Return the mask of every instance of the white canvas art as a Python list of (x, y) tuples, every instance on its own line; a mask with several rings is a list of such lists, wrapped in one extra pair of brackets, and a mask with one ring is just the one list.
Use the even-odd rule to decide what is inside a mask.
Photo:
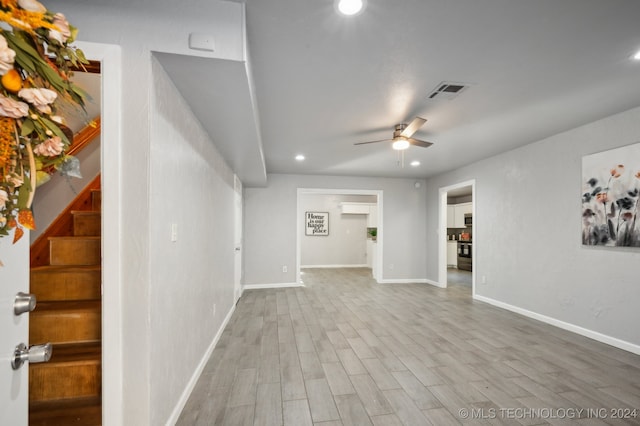
[(640, 221), (638, 217), (640, 194), (640, 143), (585, 156), (582, 161), (582, 244), (587, 245), (592, 245), (626, 247), (640, 247)]
[(329, 212), (305, 212), (305, 235), (310, 236), (329, 236)]

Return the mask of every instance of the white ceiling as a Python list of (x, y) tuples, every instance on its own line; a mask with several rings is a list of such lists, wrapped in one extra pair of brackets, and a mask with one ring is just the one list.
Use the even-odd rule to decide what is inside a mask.
[[(243, 166), (236, 157), (241, 154), (265, 160), (267, 173), (291, 173), (402, 177), (428, 177), (521, 146), (580, 125), (640, 105), (640, 63), (629, 59), (640, 47), (640, 1), (627, 0), (368, 0), (364, 12), (348, 18), (336, 14), (333, 0), (246, 0), (248, 46), (253, 77), (244, 84), (255, 84), (256, 116), (245, 119), (258, 127), (250, 146), (238, 148), (238, 142), (215, 134), (224, 130), (211, 128), (212, 137), (241, 177), (250, 173), (255, 160)], [(414, 137), (434, 142), (431, 148), (410, 147), (405, 153), (405, 168), (399, 167), (397, 153), (386, 143), (357, 146), (353, 143), (391, 137), (394, 124), (410, 121), (416, 115), (429, 120)], [(168, 70), (202, 122), (207, 123), (213, 109), (206, 101), (209, 95), (195, 78), (177, 78), (177, 73), (194, 74), (182, 64), (183, 69)], [(426, 96), (443, 81), (467, 83), (469, 87), (453, 100), (430, 101)], [(305, 162), (296, 162), (293, 157), (300, 152), (306, 156)], [(414, 158), (422, 163), (416, 168), (407, 165)], [(260, 185), (259, 179), (252, 179), (248, 185)], [(167, 57), (162, 65), (170, 68)]]

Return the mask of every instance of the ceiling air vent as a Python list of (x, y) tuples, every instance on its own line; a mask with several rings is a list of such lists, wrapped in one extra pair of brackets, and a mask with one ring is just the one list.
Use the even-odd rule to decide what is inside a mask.
[(437, 85), (435, 89), (428, 95), (428, 99), (437, 100), (452, 100), (457, 96), (469, 86), (462, 83), (442, 82)]

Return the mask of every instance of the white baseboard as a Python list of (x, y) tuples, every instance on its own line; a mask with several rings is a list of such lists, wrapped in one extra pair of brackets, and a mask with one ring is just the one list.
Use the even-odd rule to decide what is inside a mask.
[(515, 306), (480, 295), (474, 295), (475, 300), (481, 301), (519, 314), (557, 327), (595, 340), (635, 354), (640, 355), (640, 346), (620, 339), (616, 338), (566, 322), (544, 315)]
[(426, 284), (430, 284), (434, 283), (427, 279), (383, 279), (378, 281), (378, 283), (383, 284), (409, 284), (414, 283)]
[(231, 317), (235, 310), (237, 304), (233, 303), (231, 308), (206, 351), (200, 361), (197, 367), (179, 399), (175, 407), (166, 423), (167, 426), (176, 424), (181, 413), (198, 381), (218, 342)]
[(294, 283), (283, 283), (261, 284), (256, 284), (244, 285), (242, 289), (243, 293), (245, 290), (264, 289), (280, 288), (297, 287), (304, 287), (303, 284), (292, 282)]
[(443, 288), (447, 288), (447, 285), (439, 282), (427, 279), (425, 281), (426, 283), (436, 287)]
[(356, 264), (340, 265), (334, 264), (336, 265), (301, 265), (300, 268), (302, 269), (323, 268), (370, 268), (372, 267), (366, 264)]

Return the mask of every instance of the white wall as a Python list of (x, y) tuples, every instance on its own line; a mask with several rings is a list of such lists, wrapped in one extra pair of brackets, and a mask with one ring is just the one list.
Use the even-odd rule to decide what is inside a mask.
[[(438, 280), (438, 189), (471, 179), (476, 179), (474, 229), (476, 293), (479, 297), (538, 316), (543, 319), (631, 350), (640, 350), (640, 323), (638, 266), (640, 262), (640, 251), (636, 249), (616, 249), (581, 246), (581, 160), (584, 155), (634, 143), (640, 141), (640, 108), (636, 108), (488, 159), (430, 179), (427, 183), (427, 277)], [(487, 284), (480, 284), (484, 275)]]
[[(174, 407), (171, 403), (178, 400), (216, 335), (226, 315), (233, 308), (234, 258), (234, 175), (219, 154), (158, 62), (153, 60), (154, 91), (152, 101), (150, 188), (150, 209), (154, 218), (150, 225), (150, 345), (152, 349), (150, 354), (151, 384), (151, 424), (162, 424), (166, 422)], [(171, 224), (177, 224), (178, 240), (171, 242)]]
[(340, 204), (347, 201), (365, 203), (373, 203), (377, 201), (375, 196), (339, 195), (301, 194), (299, 202), (301, 211), (329, 212), (329, 236), (313, 236), (301, 235), (300, 239), (301, 249), (301, 266), (362, 266), (367, 264), (366, 239), (367, 215), (353, 214), (342, 214)]
[[(266, 188), (245, 188), (245, 284), (255, 285), (266, 284), (295, 283), (297, 225), (300, 219), (296, 217), (297, 199), (297, 188), (312, 188), (358, 190), (383, 190), (383, 233), (382, 237), (384, 254), (382, 277), (378, 277), (379, 281), (415, 281), (424, 280), (426, 273), (426, 246), (425, 237), (426, 196), (425, 185), (415, 189), (415, 179), (367, 178), (360, 177), (269, 174)], [(282, 265), (288, 265), (288, 272), (282, 273)]]
[[(51, 0), (46, 3), (50, 10), (64, 13), (71, 23), (79, 29), (79, 41), (121, 45), (122, 74), (121, 153), (118, 165), (122, 184), (118, 193), (120, 214), (122, 250), (118, 253), (104, 253), (119, 256), (122, 265), (119, 286), (121, 290), (122, 354), (109, 353), (113, 348), (106, 346), (103, 350), (111, 356), (122, 356), (122, 370), (105, 370), (106, 375), (121, 375), (122, 392), (109, 392), (106, 396), (105, 417), (108, 425), (125, 424), (164, 424), (166, 411), (180, 403), (175, 397), (176, 390), (169, 391), (152, 389), (152, 376), (178, 375), (167, 379), (174, 383), (184, 383), (186, 371), (172, 368), (184, 361), (181, 347), (176, 345), (166, 354), (168, 369), (152, 355), (158, 345), (163, 348), (168, 345), (151, 325), (151, 318), (172, 301), (163, 298), (169, 290), (163, 285), (153, 288), (151, 279), (158, 252), (152, 245), (152, 230), (165, 229), (167, 218), (150, 209), (157, 208), (161, 198), (163, 209), (183, 208), (196, 210), (211, 207), (201, 196), (180, 205), (179, 181), (183, 174), (174, 175), (176, 182), (160, 196), (151, 194), (151, 181), (166, 159), (151, 152), (152, 147), (161, 146), (167, 139), (156, 141), (151, 139), (160, 137), (151, 127), (167, 119), (153, 118), (151, 98), (154, 90), (151, 61), (153, 51), (244, 61), (243, 4), (222, 1), (200, 2), (196, 8), (187, 7), (180, 2), (142, 0), (135, 2), (117, 0), (99, 3), (80, 0)], [(210, 34), (216, 39), (216, 51), (211, 53), (187, 49), (188, 36), (192, 31)], [(186, 152), (187, 145), (201, 143), (185, 138), (181, 145)], [(190, 224), (186, 223), (179, 230), (188, 238)], [(200, 348), (199, 334), (188, 342)], [(233, 229), (233, 222), (216, 225)], [(183, 176), (191, 183), (195, 175)], [(149, 9), (153, 9), (154, 19), (149, 19)], [(169, 309), (172, 316), (179, 305)], [(167, 339), (180, 339), (184, 336), (172, 336)], [(188, 362), (193, 373), (192, 359)], [(200, 327), (195, 322), (191, 327)], [(102, 144), (114, 143), (106, 140)]]

